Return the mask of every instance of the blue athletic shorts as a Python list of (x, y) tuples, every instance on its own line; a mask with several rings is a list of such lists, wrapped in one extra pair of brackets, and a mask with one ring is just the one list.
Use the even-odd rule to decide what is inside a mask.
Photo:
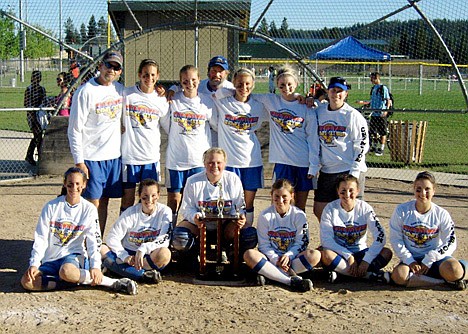
[(136, 184), (140, 182), (145, 179), (150, 178), (160, 182), (160, 166), (159, 162), (152, 163), (143, 165), (122, 165), (122, 173), (123, 189), (131, 189), (136, 187)]
[(251, 191), (256, 191), (260, 188), (263, 188), (264, 184), (263, 170), (263, 166), (242, 168), (230, 167), (227, 166), (225, 169), (229, 171), (233, 172), (238, 175), (241, 180), (242, 184), (244, 190)]
[(74, 264), (77, 268), (82, 269), (89, 269), (89, 262), (87, 258), (79, 254), (70, 254), (60, 259), (54, 261), (46, 262), (40, 265), (39, 270), (42, 274), (57, 277), (58, 279), (60, 269), (64, 264), (69, 263)]
[[(339, 175), (349, 173), (349, 170), (344, 172), (336, 173), (328, 173), (320, 172), (318, 179), (317, 186), (314, 196), (314, 201), (328, 203), (333, 201), (339, 198), (336, 187), (336, 181)], [(358, 199), (362, 199), (364, 193), (365, 183), (365, 173), (360, 173), (359, 181), (359, 185), (360, 191), (358, 195)]]
[(309, 191), (314, 189), (313, 180), (307, 177), (308, 173), (308, 167), (299, 167), (282, 164), (277, 163), (274, 167), (273, 176), (273, 181), (280, 179), (285, 179), (289, 180), (292, 184), (295, 191)]
[(182, 189), (185, 185), (188, 178), (189, 177), (200, 172), (204, 171), (205, 169), (203, 166), (194, 168), (182, 171), (173, 170), (165, 168), (165, 176), (167, 192), (176, 193), (180, 193)]
[(83, 197), (87, 199), (100, 199), (101, 197), (116, 198), (122, 197), (122, 192), (121, 157), (116, 159), (100, 161), (93, 161), (85, 160), (85, 163), (89, 171), (89, 178)]

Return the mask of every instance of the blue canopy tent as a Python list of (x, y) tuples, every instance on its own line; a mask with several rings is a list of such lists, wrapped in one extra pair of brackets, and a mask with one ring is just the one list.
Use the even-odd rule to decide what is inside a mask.
[(391, 61), (391, 54), (369, 47), (365, 45), (355, 38), (351, 36), (349, 36), (322, 50), (312, 54), (308, 59), (321, 60), (331, 59), (338, 60), (359, 60), (382, 61)]

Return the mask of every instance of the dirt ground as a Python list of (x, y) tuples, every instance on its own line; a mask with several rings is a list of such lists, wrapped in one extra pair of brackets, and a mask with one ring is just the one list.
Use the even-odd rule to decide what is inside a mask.
[[(97, 288), (80, 288), (64, 291), (33, 293), (24, 292), (19, 283), (20, 277), (27, 268), (37, 218), (44, 203), (56, 196), (60, 190), (61, 180), (57, 177), (39, 177), (33, 180), (0, 184), (0, 302), (0, 333), (50, 332), (64, 333), (97, 331), (101, 333), (139, 333), (143, 332), (182, 333), (194, 332), (213, 333), (381, 333), (468, 333), (467, 291), (456, 291), (444, 286), (429, 290), (407, 290), (393, 286), (366, 282), (344, 282), (332, 284), (320, 279), (314, 279), (314, 290), (306, 293), (297, 293), (279, 285), (253, 286), (225, 286), (196, 284), (190, 274), (166, 273), (160, 285), (140, 285), (138, 296), (123, 295)], [(396, 205), (412, 198), (410, 183), (375, 179), (369, 179), (365, 199), (374, 207), (388, 233), (388, 221)], [(468, 259), (468, 209), (467, 189), (441, 186), (436, 189), (435, 202), (449, 210), (457, 225), (458, 249), (455, 256)], [(313, 194), (311, 193), (306, 211), (310, 221), (311, 247), (318, 247), (318, 223), (312, 213)], [(269, 190), (262, 189), (255, 200), (257, 213), (269, 205)], [(111, 204), (108, 226), (117, 218), (119, 202), (115, 200)], [(394, 258), (386, 270), (391, 270), (398, 260)], [(161, 200), (165, 204), (165, 188)]]

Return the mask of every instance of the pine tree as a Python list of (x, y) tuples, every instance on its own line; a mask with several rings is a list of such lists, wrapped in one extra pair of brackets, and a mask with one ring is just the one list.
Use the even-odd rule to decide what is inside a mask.
[(64, 27), (65, 33), (65, 43), (71, 44), (75, 44), (78, 42), (77, 39), (78, 35), (77, 37), (75, 33), (77, 31), (75, 27), (71, 18), (69, 17), (65, 23)]
[(107, 34), (107, 22), (102, 15), (97, 24), (97, 35), (100, 36), (106, 36)]
[(82, 23), (80, 27), (81, 44), (83, 44), (88, 40), (86, 27), (84, 23)]
[(88, 40), (97, 36), (98, 28), (94, 15), (92, 15), (89, 21), (87, 29), (87, 38)]

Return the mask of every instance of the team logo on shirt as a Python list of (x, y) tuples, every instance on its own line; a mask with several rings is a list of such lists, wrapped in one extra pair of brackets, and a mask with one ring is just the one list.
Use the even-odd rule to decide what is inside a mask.
[(121, 97), (116, 99), (115, 96), (110, 96), (107, 98), (103, 100), (105, 101), (98, 102), (96, 105), (96, 114), (101, 115), (105, 115), (109, 117), (111, 119), (115, 119), (116, 117), (120, 117), (122, 108), (122, 99)]
[(268, 232), (268, 236), (271, 242), (275, 245), (278, 250), (282, 252), (286, 252), (294, 242), (296, 235), (296, 231), (278, 230), (274, 231), (270, 231)]
[(84, 227), (83, 225), (78, 225), (78, 226), (71, 222), (67, 221), (61, 221), (63, 222), (55, 221), (51, 221), (49, 224), (52, 235), (58, 239), (60, 246), (64, 246), (68, 244), (72, 240), (76, 238), (83, 233)]
[(149, 129), (149, 123), (155, 120), (159, 119), (159, 114), (160, 114), (159, 110), (152, 107), (144, 103), (137, 104), (132, 104), (126, 105), (127, 116), (129, 116), (132, 127), (135, 128), (142, 126)]
[(421, 246), (438, 236), (439, 230), (438, 228), (429, 228), (421, 224), (412, 226), (406, 225), (403, 226), (403, 234), (417, 246)]
[(363, 225), (353, 226), (351, 221), (344, 224), (351, 226), (334, 226), (333, 229), (335, 237), (341, 240), (342, 244), (349, 246), (357, 245), (360, 239), (364, 237), (366, 233), (367, 229), (367, 225)]
[(198, 114), (192, 111), (186, 112), (174, 112), (172, 116), (174, 121), (182, 128), (182, 134), (187, 134), (185, 135), (192, 134), (198, 128), (204, 125), (206, 120), (206, 115)]
[(281, 109), (278, 111), (270, 111), (270, 116), (274, 123), (280, 128), (281, 132), (288, 134), (293, 133), (296, 128), (302, 128), (304, 123), (304, 118), (296, 115), (293, 111), (286, 109)]
[[(218, 200), (216, 198), (215, 200), (199, 201), (198, 202), (198, 206), (199, 208), (203, 207), (204, 209), (204, 213), (207, 215), (217, 215), (218, 213), (218, 209), (217, 204)], [(224, 203), (223, 214), (228, 215), (231, 213), (232, 204), (232, 200), (225, 200)]]
[(345, 137), (347, 128), (344, 126), (338, 125), (332, 121), (328, 121), (330, 122), (319, 126), (318, 128), (319, 138), (327, 144), (331, 144), (335, 138), (336, 139), (337, 139), (341, 137)]
[(233, 115), (226, 115), (224, 120), (224, 124), (229, 127), (233, 128), (236, 133), (246, 133), (252, 129), (258, 122), (259, 117), (250, 117), (247, 115), (241, 115), (237, 116)]
[(132, 243), (139, 247), (141, 244), (149, 242), (154, 242), (160, 234), (161, 230), (159, 228), (158, 230), (152, 229), (144, 229), (146, 230), (138, 231), (134, 231), (130, 232), (128, 238), (128, 242)]

